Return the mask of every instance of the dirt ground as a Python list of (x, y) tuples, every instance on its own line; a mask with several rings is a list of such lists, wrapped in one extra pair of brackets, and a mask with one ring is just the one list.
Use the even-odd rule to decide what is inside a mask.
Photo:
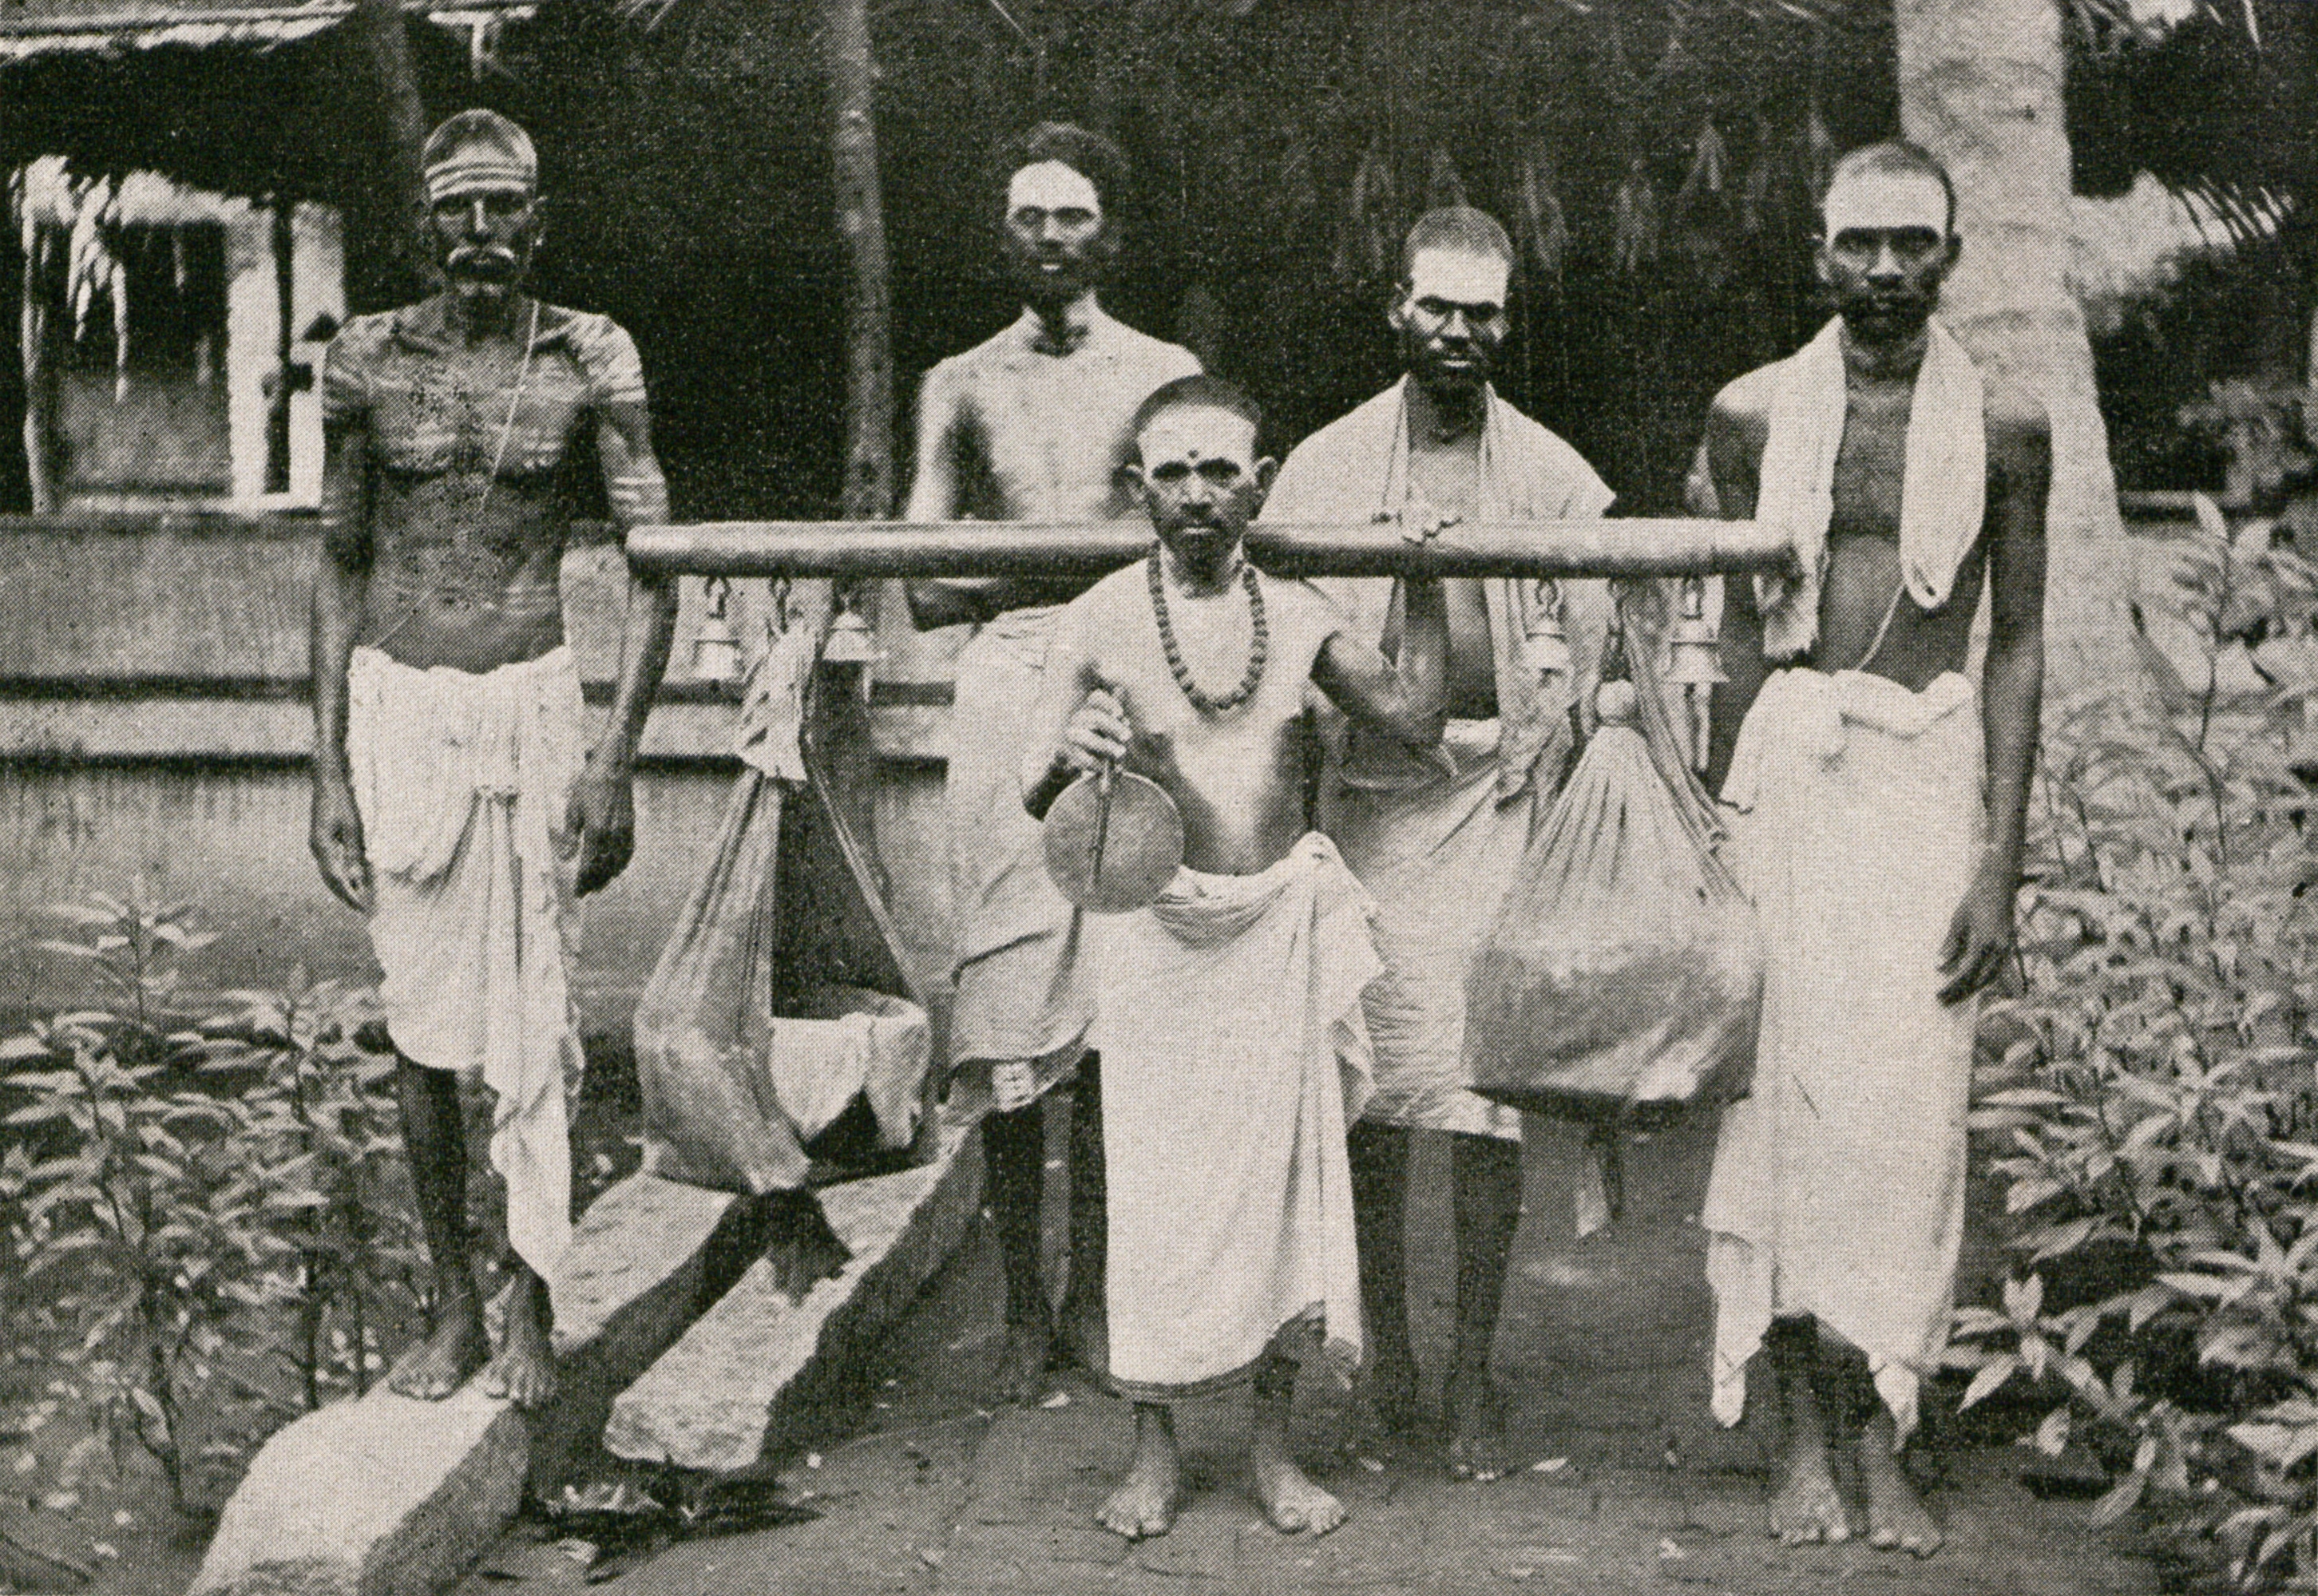
[[(1949, 1545), (1927, 1563), (1857, 1546), (1786, 1550), (1765, 1535), (1766, 1469), (1753, 1437), (1716, 1430), (1704, 1413), (1709, 1302), (1695, 1214), (1706, 1151), (1696, 1134), (1674, 1133), (1631, 1146), (1625, 1169), (1631, 1206), (1620, 1223), (1581, 1242), (1574, 1237), (1566, 1143), (1532, 1140), (1527, 1208), (1496, 1358), (1515, 1401), (1514, 1430), (1543, 1466), (1488, 1484), (1449, 1480), (1434, 1454), (1379, 1444), (1352, 1398), (1322, 1392), (1300, 1395), (1297, 1437), (1308, 1468), (1351, 1506), (1348, 1524), (1322, 1539), (1281, 1537), (1262, 1522), (1244, 1493), (1237, 1462), (1245, 1401), (1200, 1403), (1184, 1414), (1191, 1492), (1173, 1533), (1132, 1546), (1094, 1527), (1092, 1515), (1129, 1453), (1127, 1404), (1066, 1377), (1047, 1406), (991, 1408), (987, 1390), (999, 1348), (1002, 1290), (993, 1253), (977, 1239), (938, 1277), (864, 1373), (862, 1404), (777, 1466), (787, 1492), (822, 1517), (756, 1533), (684, 1540), (616, 1574), (541, 1528), (518, 1528), (460, 1588), (461, 1596), (593, 1589), (624, 1596), (691, 1596), (776, 1591), (794, 1595), (1134, 1592), (1266, 1596), (1310, 1592), (1686, 1592), (1686, 1596), (1754, 1596), (1855, 1589), (1896, 1596), (2138, 1596), (2159, 1589), (2153, 1568), (2086, 1525), (2083, 1504), (2038, 1500), (2016, 1483), (2023, 1452), (2000, 1447), (1952, 1448), (1935, 1455), (1927, 1481)], [(1446, 1168), (1439, 1144), (1420, 1145), (1410, 1227), (1420, 1344), (1438, 1364), (1450, 1289), (1439, 1252)]]

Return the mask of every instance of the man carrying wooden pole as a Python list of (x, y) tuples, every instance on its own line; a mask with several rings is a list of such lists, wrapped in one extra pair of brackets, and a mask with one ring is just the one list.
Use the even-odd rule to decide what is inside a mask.
[[(1454, 1334), (1437, 1428), (1456, 1476), (1494, 1480), (1516, 1466), (1504, 1431), (1505, 1402), (1487, 1367), (1522, 1202), (1522, 1115), (1463, 1087), (1466, 968), (1574, 754), (1578, 706), (1589, 704), (1612, 608), (1604, 584), (1449, 579), (1448, 721), (1439, 744), (1419, 754), (1352, 727), (1323, 781), (1320, 822), (1376, 903), (1377, 944), (1386, 968), (1364, 994), (1366, 1022), (1376, 1049), (1376, 1087), (1349, 1139), (1364, 1296), (1377, 1350), (1369, 1386), (1374, 1413), (1395, 1434), (1414, 1439), (1425, 1430), (1406, 1309), (1405, 1200), (1414, 1130), (1449, 1136), (1455, 1278)], [(1406, 236), (1399, 292), (1388, 312), (1406, 370), (1401, 381), (1299, 444), (1283, 462), (1266, 514), (1285, 518), (1380, 516), (1411, 530), (1520, 515), (1602, 516), (1613, 493), (1572, 446), (1500, 398), (1489, 379), (1508, 327), (1515, 251), (1502, 227), (1484, 211), (1457, 205), (1427, 211)], [(1363, 641), (1394, 654), (1403, 627), (1400, 584), (1337, 578), (1322, 584)]]
[[(1078, 965), (1080, 917), (1045, 876), (1037, 829), (1022, 810), (1017, 744), (1037, 701), (1047, 643), (1062, 606), (1097, 576), (1023, 569), (1001, 578), (922, 577), (909, 583), (910, 610), (920, 627), (973, 623), (978, 629), (957, 658), (956, 737), (948, 768), (956, 992), (948, 1048), (967, 1099), (988, 1103), (983, 1127), (986, 1201), (1007, 1276), (1005, 1397), (1038, 1397), (1057, 1339), (1039, 1267), (1047, 1094), (1074, 1077), (1070, 1149), (1070, 1281), (1061, 1321), (1062, 1347), (1092, 1369), (1102, 1367), (1103, 1242), (1098, 1066), (1084, 1046), (1093, 1007)], [(1132, 453), (1131, 417), (1150, 392), (1199, 368), (1191, 354), (1122, 325), (1100, 307), (1097, 288), (1120, 239), (1126, 157), (1108, 139), (1070, 124), (1044, 123), (1006, 144), (994, 171), (1005, 256), (1025, 310), (1010, 327), (929, 372), (921, 392), (912, 517), (975, 516), (993, 521), (1132, 515), (1119, 471)]]

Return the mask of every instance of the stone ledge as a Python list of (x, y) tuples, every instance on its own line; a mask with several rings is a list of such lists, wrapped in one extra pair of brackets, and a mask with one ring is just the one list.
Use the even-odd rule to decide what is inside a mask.
[(606, 1192), (582, 1218), (554, 1288), (562, 1394), (530, 1420), (472, 1385), (441, 1403), (399, 1397), (383, 1388), (303, 1417), (268, 1440), (228, 1505), (193, 1588), (196, 1596), (433, 1596), (499, 1535), (520, 1504), (527, 1475), (544, 1485), (592, 1446), (616, 1393), (672, 1343), (763, 1239), (751, 1234), (756, 1209), (737, 1197), (638, 1175)]
[(819, 1194), (829, 1222), (854, 1255), (839, 1275), (819, 1282), (797, 1303), (775, 1286), (769, 1266), (760, 1260), (641, 1378), (615, 1401), (603, 1438), (606, 1449), (621, 1458), (722, 1473), (740, 1472), (757, 1465), (769, 1444), (797, 1426), (843, 1369), (888, 1328), (959, 1242), (978, 1208), (981, 1171), (977, 1123), (944, 1116), (932, 1161), (907, 1170), (826, 1188)]
[(418, 1402), (381, 1390), (306, 1415), (269, 1439), (228, 1505), (193, 1592), (227, 1596), (429, 1596), (454, 1579), (502, 1529), (520, 1502), (530, 1444), (523, 1421), (510, 1407), (471, 1386), (442, 1403)]

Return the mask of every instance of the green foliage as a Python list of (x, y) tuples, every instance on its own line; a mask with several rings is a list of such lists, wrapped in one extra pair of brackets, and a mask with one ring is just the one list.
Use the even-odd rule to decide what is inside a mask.
[[(19, 1428), (33, 1441), (14, 1465), (23, 1474), (43, 1466), (68, 1489), (94, 1436), (121, 1469), (140, 1448), (160, 1466), (180, 1511), (197, 1511), (230, 1485), (250, 1449), (281, 1422), (343, 1388), (361, 1389), (376, 1360), (381, 1305), (409, 1305), (414, 1261), (408, 1203), (391, 1180), (393, 1106), (382, 1089), (392, 1058), (364, 1053), (353, 1036), (359, 1009), (336, 985), (299, 982), (292, 994), (236, 991), (195, 1003), (182, 963), (211, 941), (184, 905), (160, 909), (100, 897), (53, 911), (78, 933), (38, 945), (89, 969), (90, 1006), (40, 1020), (0, 1045), (5, 1085), (0, 1210), (17, 1262), (7, 1305), (19, 1382), (33, 1393)], [(67, 1412), (83, 1443), (63, 1457), (41, 1457), (39, 1433)]]
[(2182, 407), (2179, 419), (2190, 434), (2223, 446), (2230, 460), (2230, 494), (2265, 514), (2283, 514), (2300, 542), (2318, 532), (2318, 390), (2287, 382), (2233, 379), (2209, 383), (2206, 398)]
[(2258, 619), (2269, 638), (2307, 639), (2318, 607), (2318, 570), (2257, 529), (2233, 534), (2212, 505), (2200, 504), (2200, 531), (2179, 573), (2179, 609), (2209, 654), (2204, 681), (2165, 713), (2097, 704), (2069, 718), (2049, 740), (2035, 878), (2023, 898), (2020, 994), (1988, 1005), (1975, 1127), (1992, 1141), (2024, 1274), (2006, 1283), (2002, 1308), (1963, 1309), (1951, 1361), (1972, 1371), (1967, 1407), (2017, 1382), (2061, 1400), (2037, 1425), (2034, 1444), (2055, 1455), (2073, 1439), (2102, 1454), (2120, 1477), (2095, 1511), (2110, 1522), (2145, 1502), (2248, 1583), (2282, 1577), (2318, 1530), (2318, 919), (2305, 741), (2306, 690), (2291, 687), (2224, 702), (2215, 661)]

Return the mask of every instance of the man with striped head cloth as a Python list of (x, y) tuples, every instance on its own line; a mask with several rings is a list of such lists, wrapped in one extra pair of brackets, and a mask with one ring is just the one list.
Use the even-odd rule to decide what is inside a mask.
[[(429, 235), (445, 283), (421, 302), (349, 320), (325, 363), (325, 532), (311, 619), (316, 730), (310, 845), (330, 890), (369, 919), (423, 1228), (437, 1277), (437, 1327), (391, 1371), (392, 1388), (419, 1398), (445, 1398), (481, 1368), (491, 1393), (535, 1406), (553, 1394), (549, 1278), (571, 1235), (567, 1094), (577, 1084), (581, 1052), (569, 978), (576, 898), (605, 884), (625, 865), (634, 841), (631, 776), (638, 739), (669, 656), (677, 596), (669, 582), (631, 572), (617, 686), (608, 723), (591, 749), (585, 741), (579, 678), (564, 638), (558, 569), (591, 460), (617, 528), (667, 520), (667, 492), (651, 443), (640, 358), (628, 334), (604, 316), (545, 304), (522, 291), (544, 218), (533, 141), (506, 117), (473, 109), (436, 128), (422, 152)], [(461, 1077), (478, 1078), (492, 1097), (490, 1164), (506, 1183), (508, 1310), (501, 1344), (490, 1347), (468, 1243)]]

